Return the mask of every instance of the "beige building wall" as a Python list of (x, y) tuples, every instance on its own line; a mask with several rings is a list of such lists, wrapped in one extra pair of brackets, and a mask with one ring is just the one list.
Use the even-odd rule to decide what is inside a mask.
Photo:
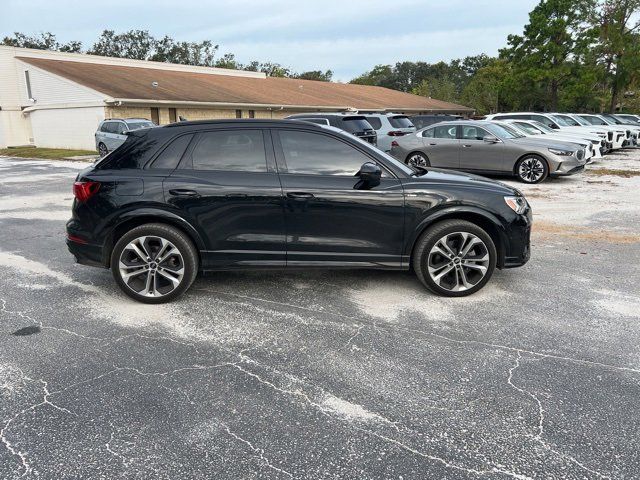
[(113, 106), (106, 106), (105, 109), (105, 119), (116, 118), (142, 118), (151, 119), (151, 107), (142, 107), (120, 106), (117, 107)]

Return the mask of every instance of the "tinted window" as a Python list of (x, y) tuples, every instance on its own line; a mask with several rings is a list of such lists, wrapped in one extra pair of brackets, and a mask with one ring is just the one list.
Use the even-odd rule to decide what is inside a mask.
[(109, 122), (103, 122), (99, 129), (99, 131), (104, 132), (108, 132), (108, 126)]
[(365, 130), (371, 130), (372, 128), (371, 124), (368, 122), (364, 116), (351, 116), (343, 118), (341, 123), (343, 130), (344, 130), (350, 133), (361, 132)]
[(434, 129), (434, 136), (437, 138), (441, 138), (456, 139), (456, 133), (457, 127), (450, 125), (444, 125), (442, 126), (436, 126)]
[(430, 138), (434, 138), (434, 128), (431, 128), (427, 129), (422, 132), (422, 136), (425, 137)]
[(395, 117), (389, 117), (389, 121), (391, 125), (395, 128), (409, 128), (414, 127), (413, 123), (410, 121), (408, 117), (404, 116), (397, 116)]
[(336, 175), (353, 176), (359, 171), (362, 164), (372, 160), (353, 147), (341, 141), (326, 135), (296, 131), (280, 131), (279, 133), (288, 173), (301, 174)]
[(116, 133), (117, 129), (116, 128), (116, 123), (114, 122), (105, 122), (102, 127), (102, 131), (106, 133)]
[(366, 117), (366, 119), (371, 125), (375, 130), (379, 130), (382, 126), (382, 123), (380, 118), (376, 117)]
[(192, 153), (193, 169), (204, 170), (222, 170), (239, 171), (266, 172), (266, 156), (263, 135), (260, 130), (230, 130), (226, 131), (204, 132), (198, 142)]
[(485, 130), (474, 126), (462, 126), (462, 138), (464, 139), (479, 140), (483, 140), (485, 136), (490, 135)]
[(175, 169), (180, 161), (193, 135), (183, 135), (170, 143), (155, 160), (152, 165), (152, 168), (157, 169)]
[(558, 128), (553, 121), (544, 116), (538, 115), (533, 115), (532, 114), (531, 119), (539, 122), (544, 124), (551, 128)]

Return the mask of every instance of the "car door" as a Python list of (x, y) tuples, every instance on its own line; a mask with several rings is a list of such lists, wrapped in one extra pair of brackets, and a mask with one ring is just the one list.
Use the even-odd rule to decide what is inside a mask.
[(117, 148), (125, 142), (127, 137), (125, 133), (128, 129), (126, 123), (121, 121), (115, 122), (115, 127), (113, 135), (113, 149)]
[(384, 169), (380, 184), (371, 188), (364, 188), (356, 175), (363, 163), (377, 161), (367, 149), (336, 135), (315, 131), (291, 129), (273, 129), (273, 133), (277, 162), (286, 202), (285, 216), (287, 239), (287, 266), (356, 266), (370, 266), (400, 268), (403, 264), (402, 252), (404, 217), (404, 197), (402, 184), (392, 173)]
[(164, 181), (163, 188), (167, 202), (200, 231), (206, 244), (206, 250), (203, 254), (204, 268), (216, 269), (246, 266), (273, 267), (284, 267), (286, 261), (283, 195), (275, 164), (270, 136), (260, 129), (237, 128), (203, 131), (197, 134), (177, 169)]
[(447, 168), (459, 168), (460, 145), (460, 141), (457, 137), (457, 125), (437, 125), (423, 131), (422, 134), (422, 140), (424, 147), (424, 152), (428, 157), (431, 166)]
[(461, 170), (476, 171), (494, 171), (496, 172), (505, 170), (504, 161), (505, 150), (503, 142), (499, 140), (496, 142), (488, 142), (483, 139), (486, 137), (496, 137), (481, 127), (473, 125), (460, 125), (461, 132), (460, 167)]
[(115, 122), (111, 121), (108, 121), (103, 124), (100, 139), (105, 145), (109, 151), (114, 150), (117, 146), (114, 141), (115, 138), (116, 126)]

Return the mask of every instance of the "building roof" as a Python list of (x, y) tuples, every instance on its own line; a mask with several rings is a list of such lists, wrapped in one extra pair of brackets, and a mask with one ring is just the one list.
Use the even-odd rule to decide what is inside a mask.
[(250, 105), (294, 108), (379, 110), (398, 111), (472, 112), (472, 108), (381, 87), (272, 77), (256, 78), (176, 70), (174, 65), (167, 70), (134, 66), (18, 56), (17, 59), (102, 93), (116, 101), (150, 103)]

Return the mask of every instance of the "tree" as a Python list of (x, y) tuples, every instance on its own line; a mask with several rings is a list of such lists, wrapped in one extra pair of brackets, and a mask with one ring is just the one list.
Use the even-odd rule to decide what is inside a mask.
[(523, 36), (512, 35), (508, 36), (508, 47), (501, 51), (501, 57), (513, 63), (517, 76), (524, 77), (541, 87), (547, 93), (542, 103), (553, 110), (557, 110), (559, 102), (559, 91), (571, 79), (572, 63), (579, 60), (589, 42), (589, 38), (592, 34), (585, 23), (588, 14), (594, 7), (594, 0), (542, 0), (529, 15), (529, 23), (525, 26)]
[(98, 40), (87, 53), (96, 55), (143, 60), (147, 60), (151, 58), (154, 52), (156, 44), (156, 40), (150, 35), (148, 31), (140, 30), (131, 30), (118, 35), (112, 30), (104, 30)]
[(606, 81), (609, 86), (610, 96), (608, 111), (615, 112), (621, 97), (632, 83), (637, 80), (640, 73), (640, 20), (638, 16), (640, 9), (640, 0), (604, 0), (594, 12), (594, 26), (599, 32), (599, 42), (597, 50), (601, 56), (600, 61), (604, 68)]
[(304, 72), (297, 74), (293, 74), (292, 77), (293, 78), (318, 81), (331, 82), (333, 74), (332, 70), (327, 70), (323, 72), (319, 70), (310, 71)]
[(483, 115), (502, 111), (502, 105), (511, 104), (512, 100), (508, 94), (504, 86), (506, 80), (510, 74), (510, 66), (506, 61), (494, 59), (491, 63), (485, 66), (478, 68), (465, 87), (461, 95), (461, 102), (466, 105), (474, 108), (477, 114)]
[(39, 36), (29, 36), (19, 32), (14, 32), (14, 37), (4, 37), (1, 43), (5, 45), (23, 48), (28, 48), (44, 50), (53, 50), (73, 53), (77, 53), (81, 51), (82, 45), (80, 41), (72, 41), (65, 44), (57, 41), (55, 35), (49, 32), (40, 33)]
[(457, 96), (456, 85), (451, 79), (444, 77), (439, 78), (437, 77), (432, 77), (423, 80), (417, 87), (413, 89), (412, 93), (423, 96), (445, 101), (454, 102), (458, 101)]

